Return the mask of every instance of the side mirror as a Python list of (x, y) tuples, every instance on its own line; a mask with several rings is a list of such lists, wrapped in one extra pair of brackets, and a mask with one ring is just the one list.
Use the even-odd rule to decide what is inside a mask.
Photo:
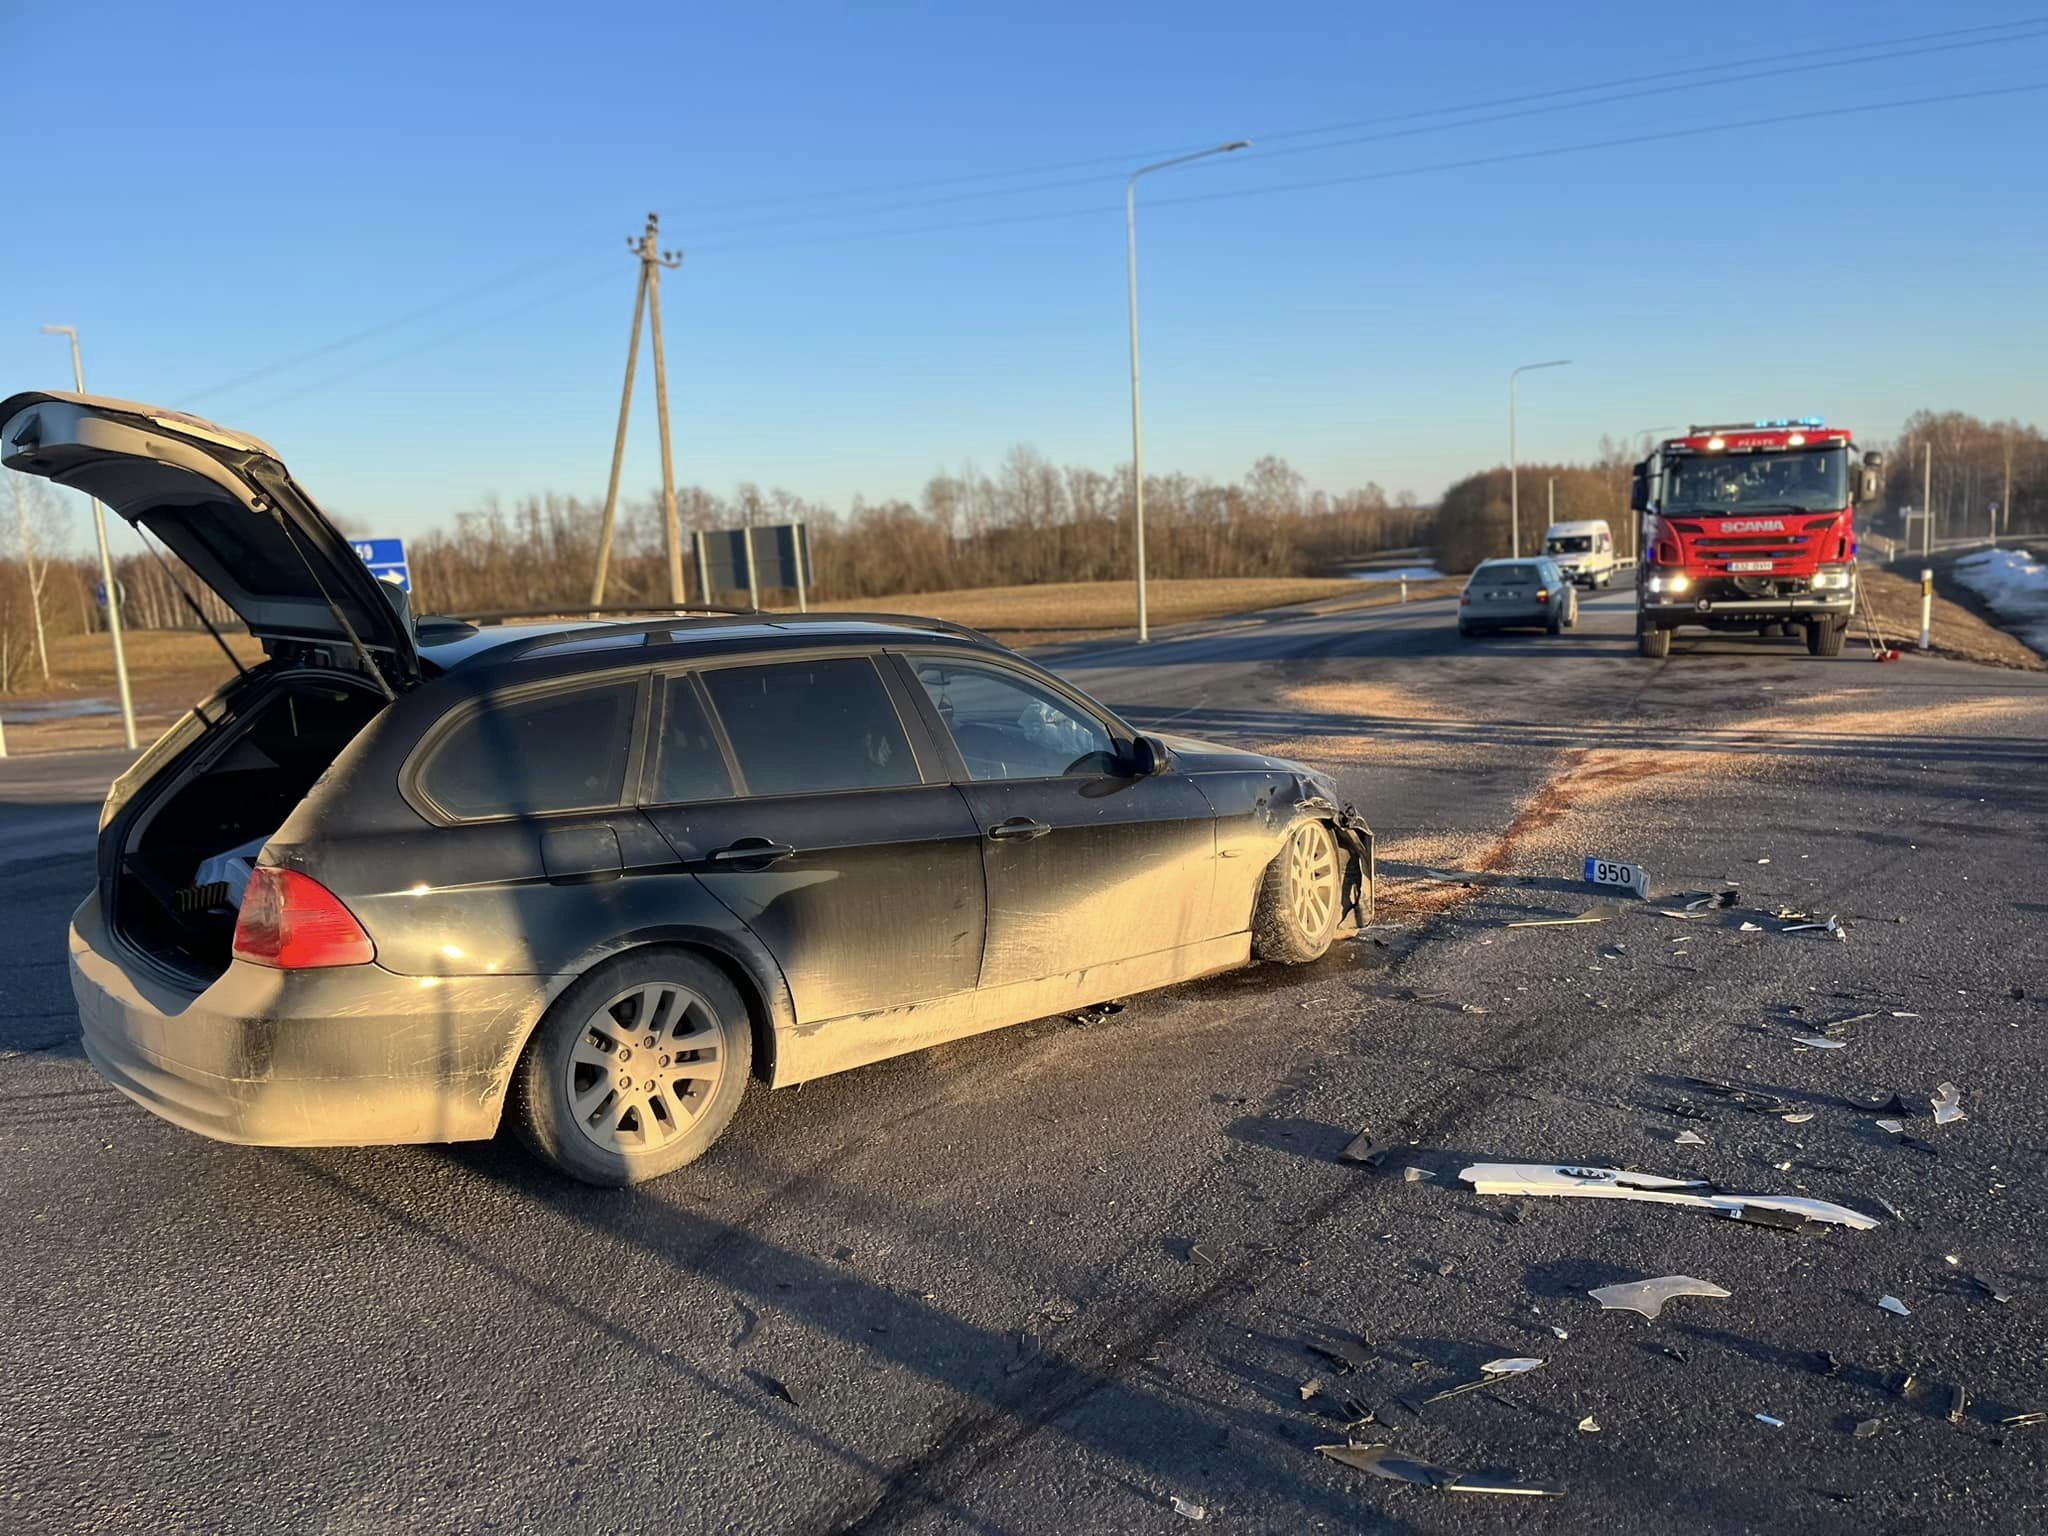
[(1167, 771), (1172, 765), (1172, 754), (1165, 742), (1156, 736), (1143, 735), (1136, 738), (1132, 745), (1130, 763), (1133, 777), (1150, 777)]
[(1871, 451), (1865, 453), (1863, 459), (1864, 465), (1872, 469), (1883, 469), (1885, 457), (1881, 451)]
[(1855, 499), (1860, 503), (1869, 503), (1877, 501), (1881, 495), (1881, 477), (1877, 469), (1865, 467), (1858, 471), (1858, 493)]
[(1648, 465), (1646, 461), (1635, 466), (1632, 471), (1630, 504), (1632, 510), (1640, 513), (1650, 511), (1650, 494)]

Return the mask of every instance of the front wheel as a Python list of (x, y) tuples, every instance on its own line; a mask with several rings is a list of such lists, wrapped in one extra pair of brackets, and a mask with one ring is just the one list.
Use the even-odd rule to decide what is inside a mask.
[(628, 953), (585, 974), (557, 999), (530, 1040), (515, 1073), (512, 1097), (516, 1128), (529, 1147), (551, 1166), (585, 1183), (620, 1187), (659, 1177), (688, 1164), (707, 1149), (728, 1124), (744, 1095), (751, 1066), (752, 1034), (746, 1007), (727, 976), (699, 958), (678, 950), (650, 949)]
[(1259, 959), (1300, 964), (1317, 959), (1330, 948), (1337, 924), (1341, 894), (1341, 872), (1337, 848), (1329, 827), (1319, 820), (1303, 821), (1288, 838), (1266, 872), (1259, 891), (1252, 922), (1253, 952)]
[(1637, 635), (1639, 656), (1652, 659), (1662, 659), (1668, 657), (1671, 645), (1672, 635), (1669, 629), (1647, 624), (1639, 621)]
[(1837, 657), (1843, 652), (1847, 629), (1846, 621), (1818, 620), (1808, 624), (1806, 630), (1806, 643), (1809, 654), (1820, 657)]

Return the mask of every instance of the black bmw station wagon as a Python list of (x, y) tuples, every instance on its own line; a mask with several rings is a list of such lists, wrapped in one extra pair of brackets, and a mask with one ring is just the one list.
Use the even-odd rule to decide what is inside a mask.
[(1263, 959), (1309, 961), (1371, 909), (1372, 834), (1321, 774), (1272, 757), (1139, 733), (1058, 678), (973, 631), (917, 618), (752, 614), (487, 628), (411, 616), (402, 593), (375, 580), (270, 449), (256, 439), (155, 407), (79, 395), (27, 392), (0, 403), (0, 462), (93, 495), (177, 554), (261, 640), (266, 657), (193, 708), (114, 783), (100, 822), (96, 883), (70, 928), (70, 968), (89, 1059), (112, 1084), (168, 1121), (221, 1140), (278, 1146), (430, 1142), (492, 1137), (506, 1113), (540, 1156), (578, 1179), (615, 1185), (655, 1177), (693, 1159), (726, 1127), (751, 1080), (779, 1087), (963, 1036)]

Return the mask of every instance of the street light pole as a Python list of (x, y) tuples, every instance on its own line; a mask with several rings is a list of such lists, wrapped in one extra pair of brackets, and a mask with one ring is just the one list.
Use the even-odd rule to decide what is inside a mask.
[[(110, 554), (103, 507), (96, 497), (91, 499), (91, 508), (105, 591), (108, 628), (112, 645), (118, 694), (123, 718), (126, 746), (132, 752), (139, 746), (125, 653), (121, 616), (121, 597)], [(84, 393), (80, 347), (76, 328), (68, 325), (43, 325), (46, 334), (60, 334), (68, 337), (74, 372), (75, 389), (80, 395)]]
[(1134, 549), (1138, 642), (1145, 643), (1149, 638), (1147, 601), (1144, 508), (1144, 489), (1136, 244), (1135, 239), (1135, 194), (1139, 178), (1152, 172), (1249, 147), (1249, 140), (1238, 140), (1143, 167), (1133, 173), (1127, 184), (1127, 262), (1133, 455)]
[(1518, 474), (1516, 431), (1516, 387), (1519, 375), (1526, 371), (1567, 366), (1571, 360), (1550, 360), (1516, 367), (1510, 371), (1510, 422), (1511, 534), (1511, 555), (1519, 559), (1519, 519)]

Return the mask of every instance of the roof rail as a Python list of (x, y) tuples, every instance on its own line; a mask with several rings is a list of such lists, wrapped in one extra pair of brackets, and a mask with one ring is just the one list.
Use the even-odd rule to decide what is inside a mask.
[[(493, 649), (489, 655), (494, 663), (557, 646), (586, 641), (600, 634), (654, 636), (682, 630), (695, 630), (763, 623), (776, 628), (799, 628), (812, 623), (842, 622), (892, 624), (910, 626), (990, 645), (999, 644), (986, 633), (948, 621), (912, 615), (828, 610), (808, 613), (743, 609), (679, 611), (668, 609), (659, 617), (612, 623), (587, 624), (525, 636)], [(561, 616), (556, 611), (543, 616)]]

